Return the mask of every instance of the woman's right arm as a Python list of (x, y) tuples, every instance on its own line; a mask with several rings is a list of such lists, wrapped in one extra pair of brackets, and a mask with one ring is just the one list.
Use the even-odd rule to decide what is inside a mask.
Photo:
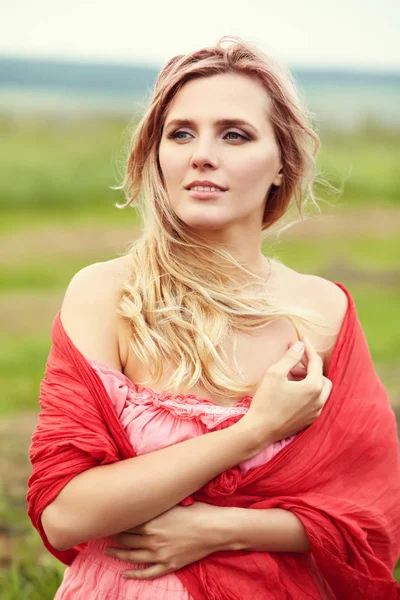
[[(329, 393), (327, 384), (322, 385), (322, 367), (315, 352), (310, 346), (306, 345), (309, 364), (307, 377), (302, 382), (288, 382), (286, 375), (300, 360), (302, 355), (290, 350), (273, 368), (268, 370), (255, 395), (248, 413), (233, 426), (178, 443), (163, 449), (116, 463), (94, 467), (75, 476), (61, 491), (56, 498), (42, 513), (42, 524), (50, 543), (58, 550), (64, 550), (85, 541), (118, 533), (134, 527), (151, 519), (168, 510), (224, 471), (255, 455), (273, 442), (298, 432), (317, 418)], [(64, 327), (75, 344), (84, 355), (118, 367), (122, 371), (118, 349), (118, 327), (115, 303), (120, 282), (109, 262), (90, 266), (78, 273), (71, 282), (64, 299), (61, 315)]]
[(64, 487), (54, 502), (45, 509), (42, 515), (42, 524), (50, 543), (58, 550), (64, 550), (84, 541), (115, 534), (134, 527), (155, 517), (171, 508), (225, 470), (256, 454), (259, 450), (251, 443), (251, 432), (238, 423), (228, 428), (209, 433), (173, 445), (163, 449), (112, 464), (95, 467), (77, 475)]

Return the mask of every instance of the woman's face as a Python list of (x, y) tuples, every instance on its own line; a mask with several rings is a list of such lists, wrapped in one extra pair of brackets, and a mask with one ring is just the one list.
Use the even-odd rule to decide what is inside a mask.
[[(279, 149), (275, 139), (273, 128), (268, 117), (269, 97), (260, 83), (248, 77), (235, 74), (222, 74), (188, 81), (174, 97), (166, 117), (159, 149), (159, 159), (170, 203), (177, 216), (189, 226), (201, 232), (223, 230), (240, 227), (244, 233), (250, 229), (260, 231), (266, 198), (271, 185), (280, 185), (282, 176), (279, 172), (281, 168)], [(213, 182), (226, 190), (216, 198), (196, 198), (185, 188), (195, 180)], [(176, 120), (191, 122), (186, 124), (172, 123)], [(230, 124), (216, 122), (230, 119)]]

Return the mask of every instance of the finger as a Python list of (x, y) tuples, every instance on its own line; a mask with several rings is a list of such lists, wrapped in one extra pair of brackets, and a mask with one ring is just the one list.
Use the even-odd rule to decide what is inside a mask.
[(291, 370), (291, 372), (301, 373), (306, 374), (307, 372), (307, 368), (305, 365), (300, 362), (294, 366)]
[(301, 355), (301, 360), (299, 364), (301, 364), (307, 371), (308, 362), (308, 358), (306, 352), (303, 352), (302, 357)]
[(305, 346), (305, 353), (307, 357), (308, 361), (307, 370), (307, 374), (306, 379), (314, 381), (323, 376), (323, 365), (322, 360), (309, 340), (307, 336), (304, 336), (303, 339)]
[(324, 383), (322, 392), (320, 397), (324, 404), (324, 406), (326, 402), (330, 396), (332, 389), (333, 385), (332, 381), (325, 377), (324, 378)]
[(149, 563), (151, 564), (155, 562), (156, 558), (154, 553), (150, 550), (145, 550), (141, 549), (137, 550), (131, 550), (115, 548), (107, 548), (104, 552), (105, 555), (111, 556), (117, 559), (126, 562), (137, 563), (144, 564)]
[(145, 569), (140, 569), (132, 571), (127, 571), (122, 574), (122, 577), (128, 579), (132, 579), (151, 580), (173, 571), (173, 569), (168, 569), (164, 565), (157, 563), (150, 567)]
[(118, 544), (126, 548), (148, 548), (148, 538), (145, 536), (137, 534), (120, 533), (114, 536), (109, 536)]
[[(299, 366), (302, 365), (306, 370), (308, 362), (307, 356), (305, 352), (303, 352), (300, 359)], [(288, 348), (289, 349), (296, 343), (304, 340), (299, 339), (289, 345)]]
[(300, 346), (301, 342), (297, 342), (287, 350), (284, 356), (278, 362), (273, 365), (273, 370), (283, 374), (283, 375), (287, 376), (290, 370), (297, 365), (300, 361), (304, 351), (304, 346)]

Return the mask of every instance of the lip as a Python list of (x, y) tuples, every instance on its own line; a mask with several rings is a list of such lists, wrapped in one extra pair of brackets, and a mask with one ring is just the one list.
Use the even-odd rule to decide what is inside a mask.
[(225, 192), (224, 190), (212, 191), (202, 191), (186, 189), (186, 190), (190, 196), (197, 199), (204, 200), (213, 199), (221, 197)]
[(218, 188), (222, 191), (226, 191), (227, 188), (226, 188), (208, 180), (202, 180), (204, 181), (196, 180), (194, 181), (193, 181), (185, 187), (186, 190), (190, 190), (188, 189), (195, 186), (201, 186), (214, 187)]

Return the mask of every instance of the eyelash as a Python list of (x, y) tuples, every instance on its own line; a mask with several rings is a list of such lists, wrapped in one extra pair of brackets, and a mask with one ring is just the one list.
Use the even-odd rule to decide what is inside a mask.
[[(185, 133), (190, 135), (189, 132), (188, 132), (181, 130), (177, 130), (172, 133), (168, 135), (168, 139), (176, 139), (177, 134), (180, 133)], [(228, 131), (226, 135), (230, 133), (233, 133), (241, 138), (246, 141), (250, 141), (250, 138), (239, 133), (235, 131), (231, 130), (229, 131)], [(236, 140), (230, 140), (233, 141), (238, 141)]]

